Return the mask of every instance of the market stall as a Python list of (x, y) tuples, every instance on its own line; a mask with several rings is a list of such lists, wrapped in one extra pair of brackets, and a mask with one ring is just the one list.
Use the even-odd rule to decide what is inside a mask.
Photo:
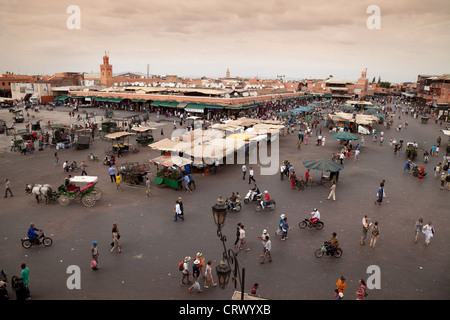
[(173, 188), (177, 190), (182, 187), (182, 170), (181, 170), (183, 166), (191, 164), (192, 160), (186, 158), (175, 156), (161, 156), (150, 160), (150, 163), (154, 163), (157, 166), (156, 175), (154, 179), (154, 184), (160, 187), (167, 186)]

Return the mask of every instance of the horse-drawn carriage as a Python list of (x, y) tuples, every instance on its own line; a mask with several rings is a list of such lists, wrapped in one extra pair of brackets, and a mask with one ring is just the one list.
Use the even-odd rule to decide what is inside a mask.
[(47, 204), (51, 201), (55, 201), (58, 199), (59, 195), (55, 190), (54, 192), (51, 186), (52, 185), (46, 184), (27, 184), (25, 188), (26, 194), (31, 194), (35, 195), (36, 203), (40, 203), (41, 200), (45, 199), (45, 203)]
[[(58, 187), (58, 191), (59, 195), (58, 200), (61, 205), (65, 206), (69, 204), (70, 200), (77, 200), (82, 202), (85, 206), (90, 207), (94, 206), (96, 202), (101, 199), (103, 193), (96, 185), (98, 181), (98, 177), (94, 176), (76, 176), (69, 179), (69, 184)], [(88, 184), (83, 188), (77, 187), (75, 183), (84, 184)]]

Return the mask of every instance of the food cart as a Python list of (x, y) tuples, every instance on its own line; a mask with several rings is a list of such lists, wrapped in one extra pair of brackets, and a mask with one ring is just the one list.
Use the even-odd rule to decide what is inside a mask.
[(13, 110), (12, 113), (14, 114), (13, 119), (14, 122), (17, 123), (22, 123), (24, 122), (24, 118), (23, 111), (21, 110)]
[(116, 154), (117, 156), (122, 155), (132, 149), (132, 145), (129, 141), (129, 137), (135, 133), (123, 132), (124, 131), (120, 132), (117, 132), (106, 135), (105, 138), (109, 139), (113, 142), (112, 143), (111, 147), (107, 148), (105, 151), (106, 155)]
[(72, 146), (78, 150), (88, 149), (91, 143), (91, 138), (92, 134), (90, 130), (91, 129), (78, 129), (76, 131), (75, 129), (75, 134), (76, 138)]
[(154, 139), (152, 132), (152, 130), (155, 130), (156, 128), (144, 126), (140, 126), (142, 127), (134, 127), (133, 126), (132, 131), (136, 132), (137, 136), (136, 137), (136, 142), (142, 145), (147, 145), (151, 143), (153, 143)]
[(157, 170), (156, 175), (154, 180), (154, 184), (160, 187), (164, 186), (168, 186), (177, 190), (182, 188), (182, 182), (181, 180), (183, 175), (181, 170), (182, 166), (187, 165), (193, 162), (189, 159), (184, 158), (176, 156), (161, 156), (149, 161), (157, 166)]

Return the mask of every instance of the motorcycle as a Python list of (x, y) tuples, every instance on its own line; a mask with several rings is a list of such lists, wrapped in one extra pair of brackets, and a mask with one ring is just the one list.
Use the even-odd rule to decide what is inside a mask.
[(276, 205), (275, 201), (272, 199), (264, 206), (262, 199), (257, 205), (255, 209), (258, 213), (259, 212), (264, 209), (267, 209), (274, 210)]
[(37, 246), (43, 244), (44, 246), (48, 246), (52, 245), (53, 241), (50, 237), (46, 237), (44, 233), (44, 232), (41, 231), (37, 238), (38, 241), (32, 241), (27, 237), (21, 239), (22, 246), (27, 249), (31, 248), (33, 246)]
[[(330, 253), (328, 249), (327, 250), (328, 244), (328, 243), (329, 242), (325, 241), (321, 248), (320, 248), (315, 251), (315, 255), (317, 258), (321, 258), (324, 255), (330, 255)], [(340, 247), (336, 247), (332, 255), (332, 257), (338, 258), (342, 256), (343, 252), (343, 251)]]
[(322, 221), (318, 220), (315, 221), (314, 225), (312, 225), (312, 223), (310, 219), (308, 218), (306, 218), (298, 224), (301, 229), (305, 229), (307, 227), (312, 228), (310, 227), (314, 227), (318, 230), (320, 230), (323, 228), (324, 224)]
[(244, 203), (247, 204), (251, 201), (260, 201), (262, 196), (262, 193), (257, 193), (259, 194), (254, 195), (252, 199), (250, 199), (252, 194), (255, 193), (251, 190), (249, 190), (249, 191), (246, 195), (244, 199)]
[(233, 208), (229, 209), (228, 205), (229, 199), (227, 199), (227, 209), (229, 210), (239, 212), (241, 209), (241, 203), (239, 199), (237, 199), (237, 200), (233, 202), (232, 207)]

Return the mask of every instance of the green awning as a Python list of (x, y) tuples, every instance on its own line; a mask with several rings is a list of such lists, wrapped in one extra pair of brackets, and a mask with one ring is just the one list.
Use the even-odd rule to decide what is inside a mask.
[(69, 98), (69, 96), (65, 95), (58, 95), (58, 96), (53, 99), (56, 100), (65, 100)]
[(209, 105), (208, 104), (204, 106), (206, 107), (204, 108), (211, 109), (217, 109), (221, 110), (224, 109), (224, 106), (220, 105), (211, 105), (213, 104)]
[(160, 107), (176, 108), (178, 106), (178, 102), (174, 101), (155, 101), (151, 103), (151, 106)]
[(184, 109), (187, 112), (191, 112), (204, 113), (205, 106), (206, 106), (205, 104), (189, 103), (189, 105), (188, 103)]

